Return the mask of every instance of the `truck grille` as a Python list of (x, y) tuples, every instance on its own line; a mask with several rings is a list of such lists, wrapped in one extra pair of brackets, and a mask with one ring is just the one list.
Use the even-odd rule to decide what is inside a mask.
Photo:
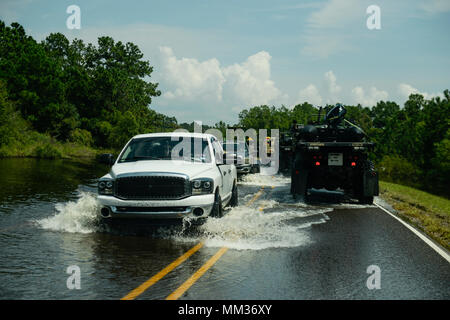
[(180, 199), (189, 196), (191, 193), (191, 189), (189, 181), (186, 177), (165, 175), (147, 175), (145, 176), (134, 176), (118, 177), (116, 180), (115, 196), (122, 199), (139, 200), (151, 200)]

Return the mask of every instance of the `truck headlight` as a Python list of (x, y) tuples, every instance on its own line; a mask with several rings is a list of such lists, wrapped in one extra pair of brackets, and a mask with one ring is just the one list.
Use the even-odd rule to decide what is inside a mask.
[(213, 180), (208, 178), (198, 178), (200, 179), (195, 179), (191, 181), (192, 191), (192, 195), (198, 195), (209, 194), (213, 192)]
[(103, 195), (111, 195), (113, 194), (114, 186), (114, 181), (112, 180), (102, 180), (98, 182), (98, 194)]
[(194, 180), (196, 181), (193, 181), (193, 187), (194, 189), (198, 189), (201, 188), (202, 181), (198, 180)]
[(204, 188), (209, 189), (211, 189), (212, 182), (210, 181), (205, 181), (203, 184)]

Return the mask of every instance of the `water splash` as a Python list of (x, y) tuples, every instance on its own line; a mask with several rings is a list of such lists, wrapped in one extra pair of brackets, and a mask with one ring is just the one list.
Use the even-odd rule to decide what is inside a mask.
[(99, 207), (95, 194), (86, 192), (81, 192), (78, 200), (64, 203), (55, 204), (56, 214), (50, 217), (34, 221), (41, 227), (41, 228), (54, 231), (60, 231), (74, 233), (91, 233), (97, 231), (98, 218), (97, 211)]
[(243, 176), (239, 184), (246, 185), (269, 186), (285, 186), (290, 184), (290, 178), (282, 175), (280, 174), (275, 175), (253, 174), (248, 174), (244, 176)]
[[(329, 218), (325, 213), (333, 210), (332, 209), (316, 208), (280, 208), (278, 202), (273, 200), (266, 200), (259, 203), (265, 210), (261, 210), (251, 207), (241, 206), (231, 209), (223, 218), (210, 218), (202, 225), (198, 227), (198, 238), (195, 240), (203, 240), (206, 247), (226, 247), (238, 250), (259, 250), (271, 248), (283, 248), (301, 246), (310, 243), (308, 228), (314, 224), (318, 224), (326, 222)], [(175, 240), (182, 241), (193, 241), (192, 237), (180, 236)]]
[[(230, 209), (223, 218), (209, 218), (201, 225), (196, 225), (188, 217), (180, 228), (172, 227), (159, 227), (144, 235), (158, 238), (187, 243), (204, 241), (206, 247), (220, 247), (225, 246), (232, 249), (241, 250), (259, 250), (271, 248), (284, 248), (302, 246), (311, 242), (309, 229), (312, 225), (324, 223), (329, 219), (326, 213), (332, 211), (332, 208), (316, 207), (308, 206), (300, 202), (281, 203), (272, 199), (258, 201), (258, 206), (240, 206)], [(43, 229), (63, 232), (78, 233), (90, 233), (106, 231), (101, 228), (100, 219), (97, 214), (99, 207), (95, 194), (82, 192), (77, 200), (55, 205), (56, 212), (53, 216), (35, 221)]]

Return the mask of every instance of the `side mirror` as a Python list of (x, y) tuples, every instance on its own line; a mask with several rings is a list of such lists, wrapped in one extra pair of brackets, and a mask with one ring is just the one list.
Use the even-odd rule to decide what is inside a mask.
[(115, 161), (115, 159), (113, 155), (108, 153), (106, 154), (101, 154), (99, 158), (99, 162), (108, 165), (113, 165)]

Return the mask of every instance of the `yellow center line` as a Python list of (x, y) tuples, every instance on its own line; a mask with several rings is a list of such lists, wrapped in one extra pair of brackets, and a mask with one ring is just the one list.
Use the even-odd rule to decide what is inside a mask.
[(196, 245), (165, 268), (132, 291), (122, 298), (121, 300), (132, 300), (141, 294), (151, 286), (153, 285), (170, 272), (182, 263), (203, 246), (203, 242), (201, 242)]
[[(140, 295), (149, 288), (182, 263), (186, 260), (203, 246), (203, 242), (199, 242), (198, 244), (193, 247), (184, 254), (178, 258), (169, 265), (135, 289), (122, 298), (120, 300), (132, 300)], [(262, 187), (247, 204), (248, 206), (261, 196), (264, 187)], [(216, 262), (225, 251), (219, 255), (215, 261), (212, 262), (211, 266)], [(214, 257), (209, 260), (213, 260)], [(215, 256), (219, 253), (218, 251)]]
[(252, 204), (255, 201), (262, 195), (264, 188), (264, 186), (262, 186), (259, 191), (255, 194), (253, 198), (246, 204), (247, 206)]
[[(176, 300), (184, 294), (197, 280), (203, 276), (206, 271), (210, 269), (225, 253), (229, 249), (226, 247), (222, 247), (216, 252), (214, 256), (207, 261), (204, 265), (179, 287), (165, 299), (167, 300)], [(258, 199), (262, 194), (264, 187), (262, 187), (246, 205), (249, 205)], [(263, 205), (259, 209), (261, 212), (263, 209)]]
[(217, 251), (215, 255), (211, 258), (196, 272), (176, 290), (165, 299), (167, 300), (176, 300), (186, 292), (208, 269), (217, 262), (220, 258), (228, 249), (227, 247), (223, 247)]

